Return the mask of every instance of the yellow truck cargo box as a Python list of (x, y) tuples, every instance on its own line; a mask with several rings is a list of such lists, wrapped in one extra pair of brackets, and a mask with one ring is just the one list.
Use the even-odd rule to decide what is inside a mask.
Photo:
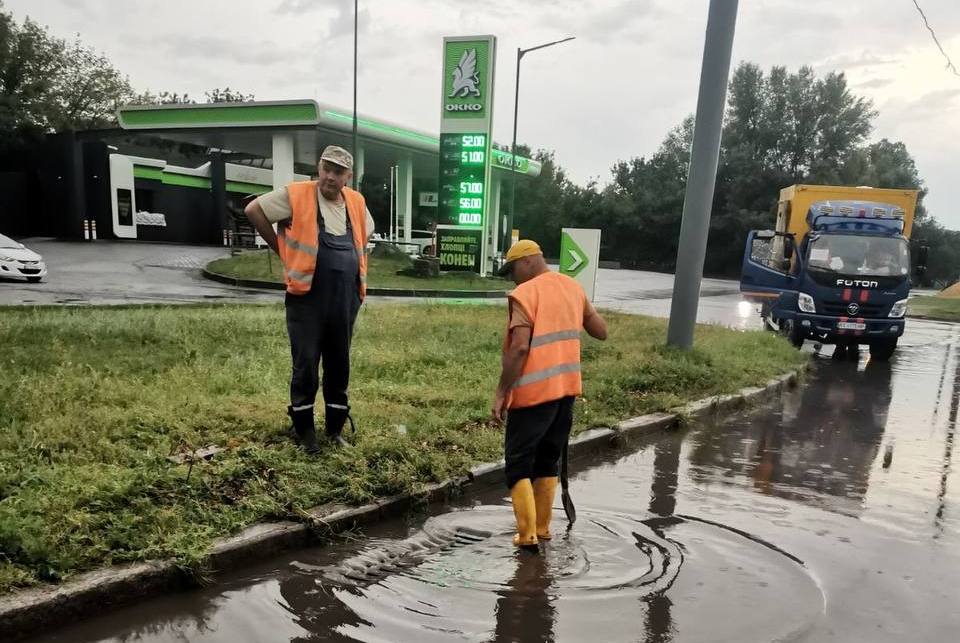
[(822, 201), (862, 201), (880, 203), (896, 206), (904, 211), (903, 235), (909, 239), (911, 234), (918, 195), (918, 190), (898, 189), (884, 189), (880, 188), (797, 184), (780, 190), (776, 231), (780, 232), (793, 233), (798, 245), (808, 231), (807, 214), (812, 204)]

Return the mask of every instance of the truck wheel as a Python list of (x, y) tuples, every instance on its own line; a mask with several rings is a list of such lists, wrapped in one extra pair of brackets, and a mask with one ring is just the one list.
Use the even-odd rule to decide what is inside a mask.
[(894, 353), (897, 346), (897, 339), (885, 340), (873, 343), (870, 344), (870, 352), (871, 358), (880, 361), (887, 361)]
[(794, 320), (790, 320), (787, 336), (792, 346), (799, 349), (803, 346), (804, 338), (800, 331), (800, 327)]

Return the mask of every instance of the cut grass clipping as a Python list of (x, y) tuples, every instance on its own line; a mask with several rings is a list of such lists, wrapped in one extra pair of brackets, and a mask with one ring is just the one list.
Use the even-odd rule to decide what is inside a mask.
[[(188, 567), (198, 566), (212, 541), (265, 518), (295, 518), (306, 508), (332, 501), (355, 503), (409, 491), (462, 473), (472, 465), (501, 458), (502, 430), (487, 422), (498, 370), (505, 317), (504, 305), (406, 305), (367, 303), (360, 312), (354, 344), (351, 401), (359, 429), (355, 448), (306, 457), (285, 436), (290, 357), (281, 305), (118, 308), (6, 308), (0, 315), (3, 375), (0, 379), (0, 592), (42, 581), (57, 581), (84, 570), (119, 562), (173, 558)], [(635, 316), (610, 315), (610, 341), (583, 340), (585, 396), (577, 405), (576, 431), (761, 383), (800, 364), (804, 357), (772, 334), (737, 332), (716, 327), (699, 327), (696, 348), (687, 353), (664, 348), (665, 321)], [(209, 461), (175, 465), (168, 457), (212, 445), (223, 449)]]
[[(396, 274), (399, 270), (410, 269), (413, 265), (411, 260), (404, 255), (380, 256), (375, 254), (369, 257), (367, 282), (370, 287), (377, 288), (489, 291), (508, 290), (515, 286), (512, 282), (499, 278), (487, 278), (469, 273), (453, 273), (443, 274), (438, 277), (420, 277)], [(237, 279), (249, 279), (281, 283), (283, 279), (282, 264), (277, 256), (264, 250), (250, 250), (234, 256), (213, 261), (208, 264), (207, 269), (213, 272)]]

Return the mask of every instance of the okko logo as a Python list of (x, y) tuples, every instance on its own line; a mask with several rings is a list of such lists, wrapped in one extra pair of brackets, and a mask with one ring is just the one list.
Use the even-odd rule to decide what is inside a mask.
[[(457, 65), (452, 72), (452, 87), (447, 99), (481, 98), (481, 92), (478, 65), (477, 48), (464, 50)], [(483, 110), (483, 102), (471, 102), (469, 103), (447, 103), (444, 108), (449, 112), (479, 112)]]

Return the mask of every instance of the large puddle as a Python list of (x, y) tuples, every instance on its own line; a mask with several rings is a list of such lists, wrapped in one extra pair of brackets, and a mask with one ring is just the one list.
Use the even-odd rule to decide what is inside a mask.
[(891, 365), (822, 356), (808, 384), (773, 404), (715, 424), (650, 437), (577, 462), (572, 488), (579, 519), (569, 531), (558, 503), (552, 528), (554, 537), (538, 556), (515, 551), (510, 542), (513, 517), (502, 488), (487, 489), (423, 515), (386, 523), (335, 545), (298, 552), (221, 579), (215, 586), (162, 598), (90, 620), (36, 640), (53, 641), (527, 641), (953, 641), (960, 630), (956, 588), (960, 587), (960, 514), (954, 502), (960, 492), (953, 468), (953, 444), (960, 399), (960, 364), (957, 333), (949, 325), (919, 324)]

